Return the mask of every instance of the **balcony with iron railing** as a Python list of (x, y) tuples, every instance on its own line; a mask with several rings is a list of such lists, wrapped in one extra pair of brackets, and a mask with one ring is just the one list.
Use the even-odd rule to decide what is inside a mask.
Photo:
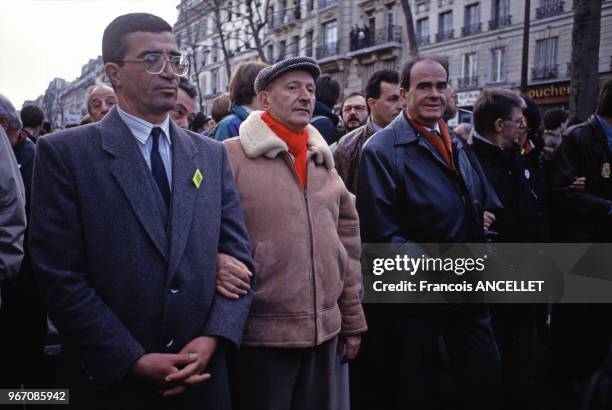
[(271, 26), (273, 29), (279, 28), (285, 25), (298, 20), (301, 19), (300, 10), (286, 10), (283, 12), (279, 13), (275, 16), (270, 16)]
[(457, 85), (458, 90), (463, 90), (472, 88), (476, 88), (478, 87), (478, 83), (479, 77), (477, 76), (470, 76), (466, 77), (458, 78)]
[(374, 32), (363, 29), (352, 31), (350, 37), (350, 51), (355, 51), (372, 47), (385, 45), (391, 43), (401, 43), (401, 27), (393, 25), (382, 29), (376, 30)]
[(511, 21), (512, 17), (511, 15), (507, 15), (505, 16), (497, 17), (492, 20), (489, 21), (489, 30), (494, 30), (502, 28), (511, 25)]
[(445, 31), (436, 33), (436, 42), (440, 42), (453, 39), (454, 37), (454, 29), (452, 29)]
[(337, 5), (338, 1), (336, 0), (319, 0), (318, 5), (319, 10), (325, 9), (333, 6)]
[(316, 51), (317, 59), (321, 59), (330, 57), (335, 56), (339, 54), (339, 42), (329, 42), (327, 43), (321, 44), (318, 46)]
[(430, 36), (428, 35), (424, 36), (417, 36), (417, 42), (418, 46), (426, 46), (430, 44)]
[(462, 36), (468, 36), (480, 33), (482, 30), (482, 23), (476, 23), (474, 24), (466, 25), (462, 27), (461, 32), (462, 32)]
[(564, 1), (554, 1), (536, 9), (536, 19), (541, 19), (553, 16), (560, 14), (564, 12)]
[(557, 78), (559, 73), (558, 64), (549, 64), (533, 67), (532, 68), (532, 80), (542, 80), (554, 78)]

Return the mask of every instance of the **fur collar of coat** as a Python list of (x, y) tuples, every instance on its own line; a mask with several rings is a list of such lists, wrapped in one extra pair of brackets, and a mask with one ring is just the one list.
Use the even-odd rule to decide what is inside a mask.
[[(253, 111), (248, 117), (240, 126), (239, 139), (247, 157), (252, 158), (263, 156), (273, 159), (283, 152), (288, 152), (288, 145), (272, 131), (272, 129), (260, 118), (264, 111)], [(312, 125), (308, 124), (306, 128), (308, 135), (308, 140), (307, 144), (309, 152), (318, 165), (322, 164), (328, 169), (334, 168), (334, 163), (332, 153), (323, 137), (320, 134)]]

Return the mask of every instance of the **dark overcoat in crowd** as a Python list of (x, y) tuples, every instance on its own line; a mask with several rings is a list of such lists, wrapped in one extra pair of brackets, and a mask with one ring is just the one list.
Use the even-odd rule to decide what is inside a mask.
[[(568, 129), (552, 161), (552, 200), (554, 215), (555, 241), (575, 243), (612, 242), (611, 214), (612, 210), (612, 154), (604, 131), (595, 116), (591, 116), (588, 120)], [(610, 304), (558, 304), (553, 306), (551, 362), (555, 393), (560, 396), (559, 401), (566, 403), (579, 399), (571, 396), (584, 390), (575, 388), (598, 369), (609, 350), (612, 331), (609, 320), (612, 310)], [(609, 271), (605, 258), (598, 263), (598, 269), (583, 271), (587, 275), (609, 279)], [(586, 177), (584, 190), (572, 189), (571, 185), (575, 177)], [(592, 260), (597, 257), (587, 253), (584, 258)]]
[(396, 243), (417, 242), (480, 242), (484, 241), (483, 224), (483, 211), (500, 208), (499, 200), (490, 186), (471, 148), (451, 131), (456, 165), (461, 177), (456, 178), (440, 156), (425, 138), (419, 137), (402, 113), (388, 126), (374, 135), (364, 146), (359, 171), (357, 205), (361, 222), (362, 242)]
[(492, 187), (504, 207), (496, 212), (496, 219), (489, 229), (498, 235), (493, 238), (493, 242), (510, 243), (533, 242), (546, 242), (550, 240), (548, 216), (545, 212), (543, 198), (544, 200), (543, 183), (540, 178), (539, 172), (528, 159), (511, 149), (503, 150), (492, 144), (483, 141), (478, 138), (474, 138), (473, 149)]
[[(357, 202), (363, 242), (404, 244), (401, 250), (416, 258), (426, 253), (417, 243), (462, 242), (484, 242), (483, 210), (495, 211), (500, 205), (470, 147), (452, 133), (453, 156), (458, 174), (454, 173), (430, 143), (417, 133), (402, 112), (390, 125), (372, 136), (364, 146), (359, 168)], [(353, 380), (351, 404), (357, 409), (379, 409), (434, 408), (437, 354), (437, 342), (442, 334), (449, 354), (461, 379), (463, 408), (494, 410), (496, 405), (499, 382), (499, 355), (491, 326), (488, 308), (482, 304), (462, 305), (450, 304), (370, 304), (365, 306), (369, 330), (364, 336), (361, 352), (354, 365), (362, 366), (361, 380)]]
[[(612, 152), (608, 146), (608, 142), (604, 130), (593, 115), (588, 120), (569, 129), (553, 159), (552, 181), (553, 191), (552, 196), (555, 212), (557, 240), (567, 242), (612, 242), (611, 215), (612, 209)], [(587, 177), (584, 190), (571, 189), (571, 185), (575, 177)]]
[[(72, 407), (91, 409), (175, 409), (230, 409), (224, 350), (239, 343), (252, 298), (250, 294), (235, 301), (222, 298), (215, 292), (216, 260), (218, 251), (229, 254), (242, 261), (252, 270), (250, 247), (238, 196), (227, 157), (221, 144), (170, 124), (173, 158), (172, 200), (169, 213), (134, 137), (114, 108), (100, 123), (78, 127), (43, 137), (38, 141), (32, 192), (31, 239), (32, 259), (50, 315), (60, 332), (64, 348), (59, 366), (59, 387), (70, 388)], [(153, 387), (132, 379), (129, 373), (135, 362), (145, 353), (178, 353), (188, 342), (200, 336), (219, 336), (221, 342), (207, 369), (212, 379), (191, 388), (177, 398), (163, 400)], [(198, 169), (203, 177), (200, 185), (193, 179)]]
[[(0, 309), (0, 328), (4, 334), (0, 341), (0, 356), (5, 370), (0, 376), (0, 385), (7, 387), (18, 387), (22, 384), (27, 388), (41, 388), (48, 385), (48, 375), (41, 369), (44, 361), (43, 347), (47, 332), (47, 316), (43, 306), (37, 284), (34, 280), (28, 243), (29, 231), (29, 225), (24, 238), (24, 255), (19, 274), (14, 278), (2, 284), (2, 305)], [(36, 146), (30, 139), (24, 136), (13, 148), (24, 185), (26, 200), (26, 216), (29, 217), (32, 175)]]

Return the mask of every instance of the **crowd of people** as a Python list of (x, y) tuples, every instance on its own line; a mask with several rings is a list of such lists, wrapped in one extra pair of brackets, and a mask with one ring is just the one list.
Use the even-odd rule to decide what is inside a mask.
[[(439, 409), (609, 409), (609, 305), (362, 304), (361, 243), (400, 243), (418, 250), (420, 243), (469, 243), (608, 242), (612, 239), (612, 81), (603, 85), (594, 116), (569, 126), (569, 114), (560, 108), (544, 112), (527, 97), (509, 89), (485, 88), (474, 102), (473, 124), (447, 125), (458, 109), (444, 60), (421, 56), (405, 63), (400, 72), (387, 69), (372, 73), (364, 90), (341, 98), (341, 86), (308, 57), (292, 57), (270, 65), (251, 61), (235, 67), (228, 92), (214, 99), (210, 118), (196, 109), (197, 89), (188, 81), (189, 63), (179, 51), (171, 26), (159, 17), (137, 12), (118, 17), (106, 27), (102, 41), (104, 67), (111, 84), (96, 84), (87, 95), (87, 116), (80, 125), (53, 132), (44, 131), (44, 114), (38, 106), (25, 106), (19, 115), (9, 100), (0, 94), (0, 321), (1, 388), (68, 388), (73, 409), (229, 409), (252, 410)], [(44, 350), (50, 329), (58, 333), (62, 353), (50, 366)]]

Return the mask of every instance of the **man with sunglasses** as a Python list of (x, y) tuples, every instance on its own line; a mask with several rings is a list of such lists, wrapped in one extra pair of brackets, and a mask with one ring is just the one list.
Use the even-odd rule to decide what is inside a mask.
[(179, 52), (170, 25), (158, 17), (141, 13), (119, 16), (105, 29), (102, 46), (106, 73), (117, 95), (117, 105), (100, 122), (42, 137), (35, 165), (31, 233), (32, 257), (50, 315), (60, 331), (64, 343), (60, 365), (58, 386), (70, 388), (70, 402), (76, 408), (116, 409), (131, 408), (163, 409), (230, 408), (224, 351), (238, 345), (250, 304), (251, 292), (234, 301), (215, 294), (217, 254), (221, 252), (234, 257), (252, 271), (248, 236), (227, 156), (222, 145), (175, 126), (167, 114), (175, 107), (179, 78), (188, 74), (188, 62)]

